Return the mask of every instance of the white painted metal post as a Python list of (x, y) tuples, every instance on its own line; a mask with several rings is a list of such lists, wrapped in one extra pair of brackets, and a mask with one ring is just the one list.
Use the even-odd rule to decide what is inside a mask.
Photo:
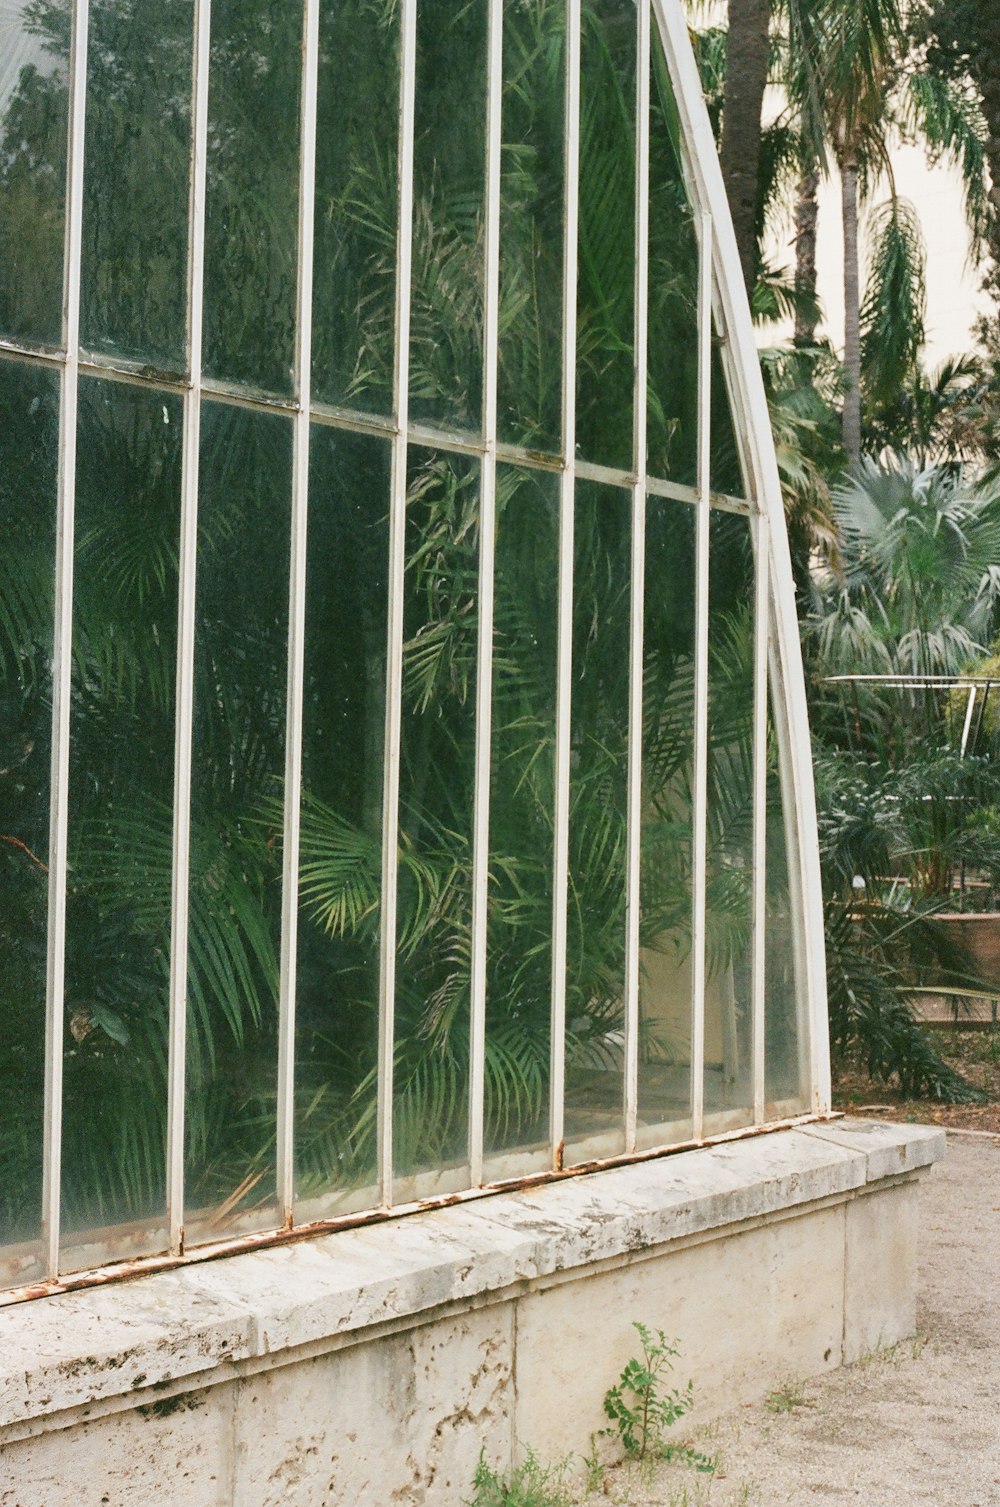
[(554, 1168), (562, 1168), (564, 1151), (565, 1048), (572, 657), (575, 480), (577, 269), (581, 31), (580, 0), (566, 0), (566, 71), (564, 159), (565, 182), (564, 221), (562, 380), (562, 467), (560, 485), (557, 680), (555, 776), (554, 859), (550, 1068), (550, 1133)]
[(64, 249), (62, 336), (66, 362), (61, 373), (52, 691), (53, 696), (50, 813), (45, 1066), (45, 1109), (43, 1143), (42, 1231), (48, 1277), (58, 1276), (60, 1239), (63, 1062), (68, 806), (72, 652), (74, 540), (81, 281), (81, 257), (89, 11), (89, 0), (78, 0), (74, 9), (69, 68), (69, 115), (66, 218)]
[(482, 1181), (484, 1143), (484, 1097), (485, 1077), (490, 783), (491, 767), (494, 589), (496, 510), (497, 380), (498, 355), (500, 210), (503, 71), (503, 0), (488, 0), (488, 57), (484, 320), (483, 325), (483, 453), (480, 468), (480, 517), (473, 862), (469, 1117), (469, 1156), (471, 1185), (476, 1188)]
[(753, 1111), (755, 1125), (763, 1124), (765, 1116), (766, 981), (768, 704), (770, 613), (769, 527), (766, 515), (758, 511), (752, 518), (755, 566), (754, 629), (753, 797), (752, 908), (751, 1007), (752, 1019)]
[(192, 130), (189, 208), (187, 298), (187, 387), (184, 395), (178, 599), (178, 636), (175, 705), (175, 745), (169, 1015), (167, 1156), (166, 1182), (169, 1249), (179, 1255), (184, 1247), (185, 1084), (187, 1007), (191, 775), (200, 441), (205, 219), (211, 0), (195, 0), (192, 71)]
[(713, 245), (713, 221), (709, 214), (701, 213), (699, 241), (697, 474), (699, 495), (696, 514), (694, 729), (693, 746), (692, 875), (692, 925), (691, 1084), (692, 1136), (699, 1140), (703, 1134), (706, 959), (708, 741), (711, 478), (711, 368), (712, 334), (711, 277)]
[(295, 1043), (299, 856), (301, 805), (301, 773), (309, 474), (315, 178), (320, 0), (304, 0), (303, 68), (301, 94), (295, 390), (297, 404), (293, 433), (286, 730), (278, 1059), (277, 1070), (277, 1144), (276, 1187), (279, 1217), (287, 1228), (294, 1220)]
[(640, 0), (637, 10), (635, 277), (633, 419), (633, 464), (635, 475), (631, 490), (631, 559), (627, 838), (627, 877), (625, 979), (625, 1072), (624, 1095), (625, 1148), (628, 1153), (635, 1151), (638, 1109), (638, 1063), (640, 1007), (641, 835), (642, 830), (644, 614), (646, 515), (649, 253), (648, 224), (650, 113), (650, 13), (648, 0)]
[(730, 386), (734, 425), (745, 441), (747, 460), (760, 489), (756, 500), (770, 522), (771, 573), (775, 655), (780, 671), (775, 679), (775, 725), (782, 754), (783, 794), (793, 813), (798, 840), (789, 855), (790, 880), (799, 897), (806, 1005), (811, 1024), (813, 1109), (826, 1114), (830, 1105), (830, 1071), (822, 897), (816, 830), (816, 813), (806, 699), (795, 607), (795, 591), (767, 404), (734, 235), (712, 131), (682, 7), (671, 0), (652, 0), (677, 104), (688, 175), (697, 206), (711, 214), (716, 228), (715, 269), (716, 288), (728, 338), (723, 360)]
[(967, 750), (977, 693), (977, 685), (972, 685), (969, 689), (969, 695), (960, 744), (960, 759), (964, 759)]
[(390, 549), (388, 594), (386, 717), (385, 731), (380, 969), (377, 1127), (379, 1187), (382, 1206), (389, 1207), (392, 1202), (393, 1160), (394, 1014), (395, 998), (399, 819), (399, 773), (401, 722), (409, 383), (409, 354), (412, 257), (413, 171), (417, 0), (401, 0), (401, 63), (398, 168), (398, 206), (397, 287), (395, 321), (395, 433), (393, 438), (390, 513)]

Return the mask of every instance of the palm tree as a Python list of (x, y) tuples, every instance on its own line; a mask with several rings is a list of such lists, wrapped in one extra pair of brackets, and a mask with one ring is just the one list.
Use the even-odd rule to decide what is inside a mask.
[(982, 651), (995, 630), (1000, 589), (1000, 492), (995, 485), (972, 485), (951, 467), (941, 466), (919, 470), (906, 458), (878, 463), (865, 457), (854, 474), (834, 490), (834, 508), (842, 540), (843, 580), (827, 577), (820, 608), (808, 630), (825, 673), (871, 671), (927, 675), (955, 674)]
[[(938, 689), (928, 678), (963, 671), (995, 633), (1000, 592), (1000, 492), (995, 485), (969, 486), (953, 466), (918, 468), (909, 461), (865, 459), (833, 494), (842, 543), (843, 576), (826, 575), (805, 637), (812, 674), (811, 707), (815, 746), (833, 1046), (863, 1056), (874, 1078), (896, 1077), (907, 1091), (966, 1098), (971, 1092), (940, 1061), (926, 1032), (917, 1027), (906, 1002), (918, 980), (976, 992), (976, 968), (933, 915), (949, 901), (953, 871), (965, 860), (996, 866), (997, 854), (975, 813), (998, 805), (998, 771), (992, 757), (960, 757), (961, 724), (947, 689)], [(858, 681), (858, 674), (885, 678)]]
[[(947, 155), (961, 167), (974, 254), (980, 255), (986, 238), (988, 185), (985, 122), (975, 100), (941, 74), (922, 67), (913, 47), (911, 0), (816, 0), (799, 6), (788, 26), (784, 78), (799, 128), (802, 168), (796, 209), (797, 284), (806, 311), (815, 292), (815, 222), (819, 174), (826, 169), (828, 144), (839, 169), (844, 243), (845, 369), (847, 384), (843, 407), (843, 441), (849, 464), (857, 465), (862, 445), (863, 403), (873, 374), (883, 396), (886, 371), (907, 352), (912, 370), (922, 339), (922, 250), (918, 220), (910, 209), (899, 205), (892, 179), (890, 151), (895, 136), (912, 136), (923, 142), (931, 157)], [(859, 255), (859, 211), (884, 171), (889, 176), (889, 208), (880, 210), (868, 289), (863, 291)], [(890, 344), (883, 344), (886, 326), (873, 338), (878, 308), (892, 311)], [(797, 325), (797, 342), (805, 345), (815, 330), (806, 312)]]
[(721, 164), (748, 293), (752, 293), (756, 276), (758, 200), (761, 159), (762, 109), (769, 68), (771, 0), (729, 0), (726, 72), (721, 150)]
[(990, 181), (987, 235), (994, 264), (1000, 268), (1000, 12), (990, 0), (933, 0), (921, 31), (930, 42), (927, 59), (932, 75), (954, 85), (959, 96), (971, 88), (987, 125), (983, 146), (989, 166)]

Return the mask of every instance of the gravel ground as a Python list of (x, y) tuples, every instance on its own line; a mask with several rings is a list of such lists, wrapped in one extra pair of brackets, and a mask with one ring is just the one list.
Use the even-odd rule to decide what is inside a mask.
[(710, 1478), (673, 1463), (643, 1474), (623, 1469), (609, 1473), (602, 1492), (587, 1502), (611, 1502), (626, 1507), (828, 1507), (849, 1502), (868, 1507), (1000, 1507), (1000, 1136), (950, 1131), (947, 1158), (921, 1183), (921, 1255), (916, 1339), (817, 1380), (793, 1378), (767, 1401), (725, 1415), (692, 1442), (719, 1457), (716, 1473)]

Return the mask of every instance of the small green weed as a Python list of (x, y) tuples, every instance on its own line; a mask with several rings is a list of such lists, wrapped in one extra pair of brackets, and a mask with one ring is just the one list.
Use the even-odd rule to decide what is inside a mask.
[(755, 1503), (759, 1501), (758, 1491), (755, 1484), (744, 1482), (739, 1487), (735, 1495), (730, 1498), (731, 1507), (754, 1507)]
[(600, 1456), (596, 1434), (591, 1434), (589, 1452), (583, 1456), (583, 1462), (586, 1472), (585, 1484), (587, 1493), (595, 1492), (603, 1482), (605, 1468)]
[(544, 1467), (529, 1448), (522, 1464), (507, 1473), (498, 1473), (489, 1466), (481, 1454), (473, 1480), (474, 1493), (465, 1507), (572, 1507), (573, 1498), (565, 1480), (569, 1465), (569, 1458), (551, 1467)]
[(815, 1408), (815, 1402), (806, 1395), (799, 1383), (786, 1383), (785, 1385), (767, 1394), (764, 1404), (766, 1410), (773, 1414), (787, 1414), (801, 1408)]
[(638, 1321), (634, 1325), (640, 1339), (642, 1355), (628, 1360), (617, 1383), (605, 1392), (604, 1411), (617, 1430), (620, 1441), (628, 1458), (641, 1461), (648, 1457), (685, 1462), (706, 1473), (714, 1471), (716, 1462), (685, 1444), (679, 1444), (666, 1438), (667, 1431), (689, 1411), (693, 1402), (693, 1383), (689, 1380), (686, 1387), (663, 1390), (665, 1375), (673, 1369), (673, 1362), (679, 1355), (677, 1344), (668, 1341), (662, 1330), (652, 1330)]

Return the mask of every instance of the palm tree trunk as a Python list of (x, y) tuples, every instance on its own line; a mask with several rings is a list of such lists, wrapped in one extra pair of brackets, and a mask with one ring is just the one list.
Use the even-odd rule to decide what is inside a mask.
[(856, 156), (849, 148), (838, 153), (841, 180), (844, 253), (844, 304), (845, 312), (844, 367), (847, 384), (842, 419), (842, 435), (849, 466), (856, 467), (860, 461), (861, 447), (861, 407), (860, 274), (858, 248), (858, 172)]
[(981, 53), (977, 63), (977, 72), (983, 109), (987, 124), (987, 135), (986, 149), (991, 179), (991, 198), (992, 212), (989, 239), (990, 250), (994, 261), (993, 279), (1000, 288), (1000, 16), (995, 11), (989, 19), (983, 18), (984, 33)]
[(756, 226), (761, 145), (761, 123), (763, 100), (768, 76), (770, 0), (729, 0), (729, 22), (721, 152), (722, 171), (731, 210), (744, 277), (748, 292), (752, 293), (757, 259)]
[(814, 169), (804, 170), (799, 182), (795, 219), (796, 272), (795, 277), (796, 306), (794, 340), (796, 347), (807, 348), (815, 345), (817, 286), (816, 259), (819, 173)]

